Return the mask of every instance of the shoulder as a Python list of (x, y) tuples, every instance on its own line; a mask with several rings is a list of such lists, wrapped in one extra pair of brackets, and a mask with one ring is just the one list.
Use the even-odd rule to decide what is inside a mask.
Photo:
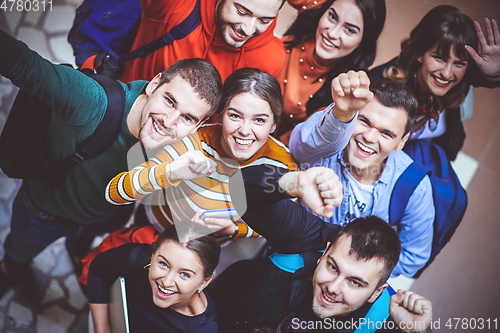
[[(384, 168), (384, 173), (388, 173), (396, 181), (402, 174), (414, 161), (406, 152), (401, 150), (399, 151), (394, 151), (389, 154), (386, 164)], [(424, 183), (428, 184), (430, 187), (430, 181), (428, 176), (425, 176), (421, 184)]]
[(217, 150), (221, 143), (221, 139), (222, 129), (220, 124), (207, 124), (202, 127), (194, 134), (197, 135), (199, 141), (202, 142), (203, 149), (206, 149), (207, 145), (213, 149)]
[(396, 64), (398, 57), (395, 57), (387, 62), (377, 66), (369, 71), (368, 72), (369, 77), (371, 81), (376, 81), (383, 78), (385, 70)]
[(259, 152), (261, 157), (267, 157), (274, 160), (278, 161), (286, 165), (286, 168), (291, 169), (296, 169), (297, 167), (295, 162), (288, 148), (282, 143), (273, 137), (269, 136), (266, 142)]
[(399, 151), (392, 151), (389, 155), (386, 162), (386, 166), (384, 168), (384, 173), (386, 169), (392, 169), (391, 171), (394, 175), (395, 176), (399, 176), (413, 161), (413, 159), (406, 153), (402, 150), (397, 150)]
[[(394, 184), (400, 178), (403, 173), (414, 161), (408, 154), (403, 151), (393, 151), (389, 156), (386, 165), (384, 169), (384, 173), (386, 173), (386, 168), (388, 172), (384, 177), (391, 177)], [(422, 180), (416, 187), (414, 192), (410, 198), (410, 200), (414, 200), (423, 196), (429, 196), (429, 198), (432, 198), (432, 187), (428, 174)]]
[(119, 81), (125, 93), (125, 103), (129, 106), (125, 108), (130, 109), (133, 103), (137, 98), (138, 96), (142, 94), (146, 86), (149, 82), (150, 81), (138, 80), (136, 81), (132, 81), (126, 84), (120, 81)]
[(205, 292), (205, 293), (207, 300), (207, 308), (205, 312), (204, 313), (207, 317), (208, 319), (215, 320), (216, 318), (216, 304), (215, 302), (208, 293)]
[(200, 138), (207, 138), (211, 136), (215, 135), (221, 132), (221, 124), (215, 123), (217, 124), (206, 124), (199, 128), (197, 132), (199, 134)]
[(217, 322), (217, 312), (215, 302), (205, 291), (205, 295), (207, 299), (207, 307), (205, 311), (199, 315), (192, 317), (185, 317), (193, 323), (189, 329), (189, 332), (194, 333), (217, 333), (219, 328)]
[(145, 265), (150, 262), (151, 254), (151, 248), (150, 244), (130, 243), (106, 250), (98, 254), (91, 263), (91, 266), (98, 265), (112, 265), (118, 261), (119, 263), (128, 269), (142, 268)]

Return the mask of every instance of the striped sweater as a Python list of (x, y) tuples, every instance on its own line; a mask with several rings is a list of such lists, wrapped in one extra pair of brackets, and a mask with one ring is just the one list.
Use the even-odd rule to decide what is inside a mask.
[[(289, 169), (296, 170), (296, 165), (287, 148), (283, 144), (269, 136), (268, 140), (250, 160), (238, 162), (230, 159), (223, 149), (221, 142), (221, 126), (217, 124), (204, 126), (194, 134), (187, 137), (175, 144), (165, 146), (146, 162), (127, 172), (120, 173), (111, 180), (106, 190), (106, 199), (114, 205), (129, 204), (148, 196), (146, 204), (153, 205), (152, 212), (157, 222), (164, 227), (181, 220), (190, 220), (195, 213), (213, 209), (232, 208), (231, 197), (229, 191), (229, 179), (237, 173), (239, 169), (252, 165), (269, 164)], [(216, 170), (211, 176), (182, 181), (178, 184), (171, 184), (168, 180), (165, 172), (167, 164), (189, 150), (198, 150), (203, 152), (205, 156), (212, 158), (217, 163)], [(256, 235), (248, 226), (242, 223), (238, 223), (240, 237), (252, 237)]]

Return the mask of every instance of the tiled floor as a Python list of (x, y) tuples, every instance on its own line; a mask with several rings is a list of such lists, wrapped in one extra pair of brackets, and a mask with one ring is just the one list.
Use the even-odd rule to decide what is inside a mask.
[[(475, 89), (474, 116), (466, 124), (467, 140), (463, 150), (465, 161), (456, 163), (468, 181), (469, 208), (463, 221), (452, 240), (425, 273), (411, 286), (414, 290), (430, 298), (434, 304), (434, 318), (442, 320), (440, 332), (449, 331), (444, 325), (447, 319), (456, 317), (493, 319), (500, 317), (498, 302), (500, 298), (500, 286), (498, 282), (500, 247), (498, 242), (500, 207), (497, 202), (500, 197), (500, 152), (497, 145), (500, 139), (500, 114), (497, 109), (500, 102), (498, 90)], [(0, 332), (38, 332), (43, 333), (86, 332), (88, 316), (86, 300), (79, 288), (63, 243), (60, 239), (38, 256), (34, 263), (45, 289), (42, 301), (37, 304), (11, 291), (0, 300)], [(52, 0), (53, 11), (20, 13), (0, 11), (0, 27), (21, 39), (45, 57), (56, 62), (73, 62), (72, 51), (66, 40), (66, 35), (74, 16), (74, 9), (81, 0)], [(386, 27), (379, 42), (379, 51), (376, 64), (382, 63), (392, 58), (399, 51), (399, 42), (428, 10), (439, 4), (453, 4), (479, 22), (484, 16), (500, 19), (500, 0), (386, 0), (388, 11)], [(10, 205), (20, 183), (0, 174), (0, 244), (2, 244), (9, 227)], [(15, 88), (5, 79), (0, 76), (0, 129), (15, 95)], [(279, 23), (278, 33), (282, 33), (295, 12), (286, 7)], [(224, 249), (226, 253), (235, 251), (233, 247), (229, 246)], [(0, 258), (3, 258), (3, 249), (0, 245)]]
[[(33, 303), (33, 295), (23, 295), (10, 290), (0, 301), (0, 332), (29, 332), (50, 333), (87, 332), (88, 310), (87, 301), (78, 284), (71, 264), (64, 246), (63, 239), (60, 239), (35, 258), (34, 264), (43, 294), (41, 302)], [(52, 0), (52, 11), (24, 12), (8, 12), (0, 11), (0, 27), (22, 40), (46, 58), (56, 62), (73, 62), (72, 49), (66, 41), (68, 29), (72, 23), (76, 6), (75, 1), (65, 0)], [(8, 178), (0, 172), (0, 240), (2, 245), (9, 228), (10, 218), (10, 206), (20, 182)], [(3, 127), (9, 107), (17, 90), (4, 78), (0, 77), (0, 127)], [(3, 257), (3, 245), (0, 249), (0, 258)]]

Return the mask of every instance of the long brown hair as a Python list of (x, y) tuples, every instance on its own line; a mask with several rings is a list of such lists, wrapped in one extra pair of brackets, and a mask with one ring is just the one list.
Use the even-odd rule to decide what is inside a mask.
[(466, 88), (469, 84), (470, 73), (477, 69), (475, 63), (466, 51), (465, 46), (468, 45), (477, 50), (478, 46), (478, 41), (472, 19), (466, 15), (462, 13), (455, 7), (447, 5), (442, 5), (434, 8), (428, 12), (411, 32), (410, 37), (401, 43), (401, 51), (396, 66), (391, 67), (386, 71), (385, 76), (397, 81), (402, 82), (411, 87), (418, 96), (420, 90), (417, 88), (416, 75), (422, 64), (417, 60), (434, 47), (435, 47), (440, 54), (450, 56), (452, 48), (458, 57), (468, 62), (466, 74), (463, 79), (448, 92), (445, 96), (437, 97), (440, 103), (443, 108), (456, 107), (460, 105), (465, 98), (466, 92)]
[[(349, 70), (367, 70), (373, 63), (376, 57), (377, 41), (383, 29), (386, 17), (386, 7), (385, 0), (354, 0), (355, 3), (362, 13), (364, 26), (362, 39), (359, 45), (353, 52), (339, 60), (339, 62), (328, 72), (327, 77), (323, 85), (308, 102), (306, 106), (309, 115), (320, 108), (328, 105), (332, 102), (331, 95), (331, 80), (340, 74)], [(293, 36), (293, 39), (285, 44), (292, 47), (309, 40), (314, 40), (320, 19), (336, 0), (328, 0), (320, 7), (309, 9), (299, 14), (285, 34), (287, 36)]]

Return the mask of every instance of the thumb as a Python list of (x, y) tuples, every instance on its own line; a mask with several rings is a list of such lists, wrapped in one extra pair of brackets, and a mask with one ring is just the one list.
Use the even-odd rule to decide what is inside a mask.
[(319, 208), (316, 213), (321, 216), (329, 218), (333, 215), (333, 206), (331, 205), (326, 205)]

